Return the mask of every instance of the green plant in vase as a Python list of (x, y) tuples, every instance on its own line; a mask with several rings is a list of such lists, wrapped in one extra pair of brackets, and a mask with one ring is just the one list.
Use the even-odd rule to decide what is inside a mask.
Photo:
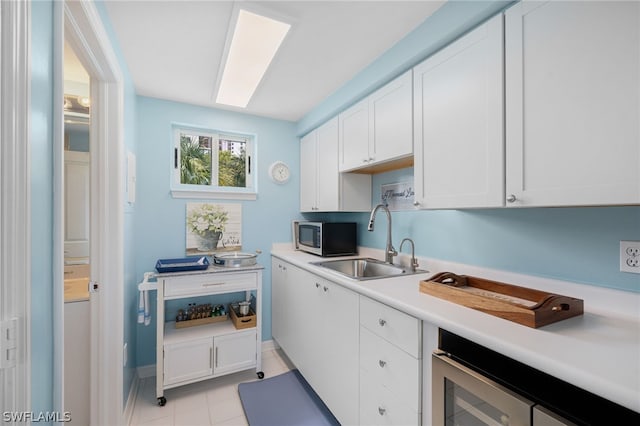
[(187, 225), (190, 231), (198, 237), (198, 250), (205, 252), (211, 251), (216, 249), (225, 229), (225, 226), (228, 220), (228, 212), (213, 204), (203, 204), (190, 212), (187, 218)]

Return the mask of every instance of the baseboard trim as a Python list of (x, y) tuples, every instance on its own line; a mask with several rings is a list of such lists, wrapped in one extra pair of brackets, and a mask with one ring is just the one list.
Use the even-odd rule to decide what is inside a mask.
[(133, 415), (139, 389), (140, 389), (140, 382), (141, 378), (137, 374), (132, 381), (132, 385), (130, 389), (123, 414), (123, 424), (130, 425), (133, 419)]
[[(136, 368), (137, 378), (142, 379), (150, 377), (156, 377), (156, 364), (148, 364), (150, 365), (140, 366)], [(268, 341), (263, 341), (261, 346), (263, 353), (268, 351), (273, 350), (279, 349), (279, 345), (273, 340), (266, 340)]]

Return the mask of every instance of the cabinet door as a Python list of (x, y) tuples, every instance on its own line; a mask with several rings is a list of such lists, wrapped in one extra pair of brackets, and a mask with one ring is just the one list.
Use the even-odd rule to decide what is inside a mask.
[(317, 279), (317, 306), (319, 311), (313, 320), (317, 321), (319, 325), (316, 329), (316, 338), (319, 344), (316, 350), (320, 357), (316, 362), (316, 372), (312, 386), (334, 414), (341, 424), (358, 424), (359, 367), (359, 338), (359, 311), (357, 294), (341, 286), (322, 279)]
[(445, 48), (414, 68), (415, 182), (415, 200), (421, 208), (497, 207), (503, 205), (504, 190), (503, 77), (503, 16), (499, 15)]
[(316, 149), (317, 161), (317, 206), (319, 211), (336, 211), (340, 210), (339, 199), (340, 198), (339, 185), (338, 154), (338, 118), (336, 117), (317, 129)]
[(369, 135), (370, 139), (369, 150), (369, 159), (372, 164), (402, 157), (413, 155), (412, 90), (412, 71), (410, 70), (375, 92), (369, 98)]
[(640, 200), (640, 4), (636, 2), (521, 2), (507, 10), (505, 22), (507, 179), (506, 190), (508, 206), (555, 206), (613, 204), (638, 204)]
[(214, 375), (219, 375), (247, 369), (256, 365), (256, 330), (252, 329), (247, 331), (214, 337), (214, 356), (213, 371)]
[(65, 187), (64, 193), (65, 217), (64, 235), (65, 241), (65, 257), (89, 257), (89, 235), (90, 229), (89, 225), (90, 177), (90, 154), (86, 152), (65, 151), (64, 169)]
[(318, 163), (316, 147), (317, 132), (313, 131), (301, 139), (300, 144), (300, 209), (303, 213), (317, 210), (317, 187), (318, 183), (317, 174), (317, 165)]
[(204, 378), (213, 374), (212, 362), (213, 354), (213, 338), (209, 337), (208, 338), (196, 339), (183, 342), (164, 345), (164, 386)]
[(364, 166), (370, 161), (369, 154), (369, 132), (368, 99), (364, 99), (343, 112), (339, 114), (339, 145), (340, 149), (339, 162), (339, 169), (341, 172), (358, 168)]

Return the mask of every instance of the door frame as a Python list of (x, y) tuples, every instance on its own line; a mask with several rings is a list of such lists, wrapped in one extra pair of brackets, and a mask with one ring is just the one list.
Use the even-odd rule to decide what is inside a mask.
[[(60, 102), (54, 102), (54, 117), (59, 126), (54, 134), (54, 193), (62, 194), (64, 187), (64, 147), (63, 124), (64, 115), (62, 97), (64, 89), (62, 62), (65, 37), (91, 78), (90, 90), (91, 100), (90, 147), (91, 163), (90, 203), (91, 225), (90, 239), (91, 281), (98, 284), (99, 291), (91, 294), (90, 391), (90, 424), (121, 424), (123, 416), (123, 369), (124, 311), (123, 307), (124, 281), (124, 230), (123, 103), (123, 79), (118, 60), (94, 2), (67, 1), (54, 3), (57, 29), (54, 33), (54, 97)], [(54, 289), (63, 294), (64, 238), (64, 207), (62, 197), (54, 197), (54, 272)], [(64, 395), (64, 345), (54, 347), (54, 371), (59, 371), (54, 377), (54, 394)], [(64, 342), (64, 306), (54, 306), (54, 342)], [(56, 409), (64, 411), (60, 405)]]
[[(0, 2), (0, 62), (2, 66), (0, 70), (0, 165), (0, 320), (2, 326), (2, 337), (6, 336), (6, 326), (13, 329), (14, 341), (2, 339), (2, 351), (14, 351), (15, 365), (0, 369), (0, 410), (16, 413), (29, 411), (31, 407), (31, 227), (31, 169), (30, 165), (31, 139), (31, 2)], [(6, 352), (1, 356), (6, 360)]]

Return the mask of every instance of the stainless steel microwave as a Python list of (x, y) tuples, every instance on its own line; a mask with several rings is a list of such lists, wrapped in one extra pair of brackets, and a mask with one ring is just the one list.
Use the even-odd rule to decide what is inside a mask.
[(296, 245), (298, 249), (317, 255), (325, 257), (353, 255), (357, 254), (357, 227), (355, 222), (306, 222), (302, 221), (297, 223), (297, 230), (294, 230), (294, 238), (296, 238)]

